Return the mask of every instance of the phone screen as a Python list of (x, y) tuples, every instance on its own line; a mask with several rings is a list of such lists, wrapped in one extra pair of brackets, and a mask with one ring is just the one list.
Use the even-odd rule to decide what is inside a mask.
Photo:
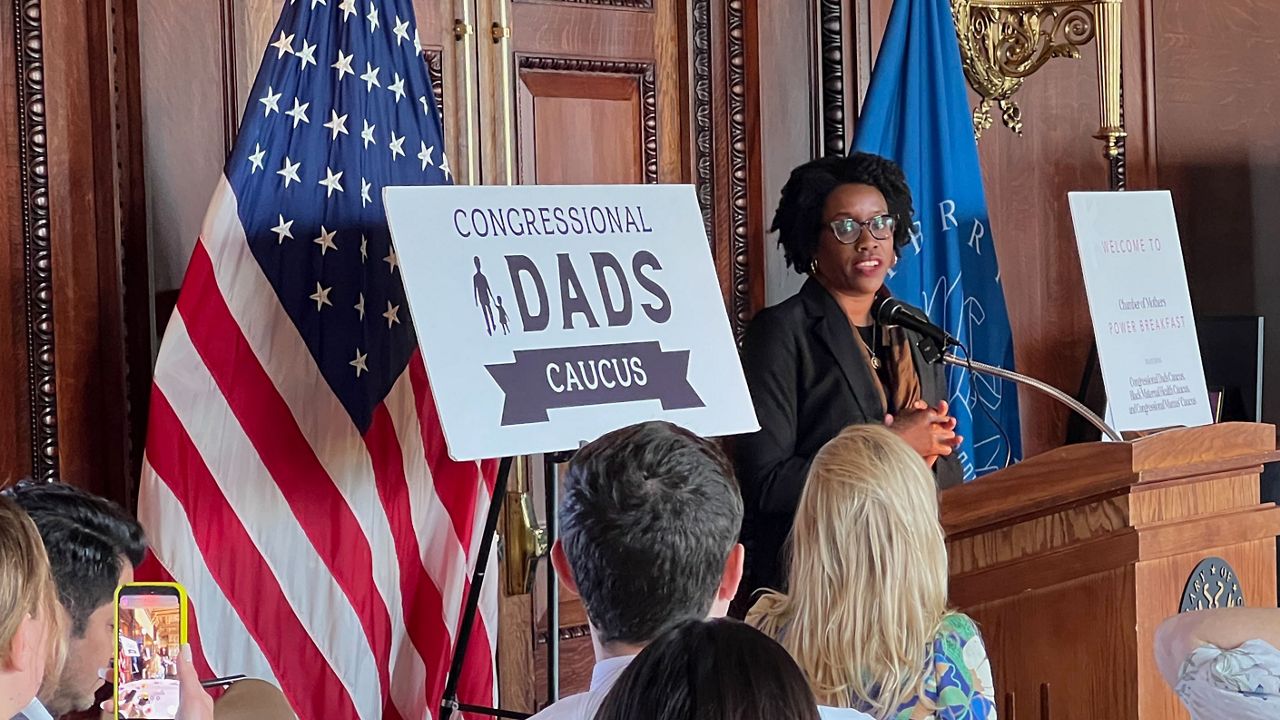
[(184, 638), (182, 598), (177, 588), (160, 586), (142, 587), (125, 586), (121, 591), (118, 602), (119, 649), (116, 664), (116, 677), (118, 718), (170, 720), (176, 718), (179, 696), (177, 665)]

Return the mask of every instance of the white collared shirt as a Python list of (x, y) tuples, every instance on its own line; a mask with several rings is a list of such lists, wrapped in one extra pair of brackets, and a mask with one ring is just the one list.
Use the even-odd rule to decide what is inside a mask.
[(586, 692), (566, 697), (535, 714), (530, 720), (592, 720), (607, 695), (621, 674), (636, 656), (631, 655), (610, 658), (597, 662), (593, 669), (590, 689)]
[[(616, 681), (635, 656), (634, 655), (610, 658), (599, 662), (593, 668), (590, 689), (586, 692), (567, 697), (549, 706), (533, 716), (530, 720), (592, 720)], [(824, 720), (875, 720), (870, 716), (852, 709), (819, 706), (819, 715)]]
[(52, 716), (39, 701), (38, 699), (34, 699), (12, 720), (55, 720)]

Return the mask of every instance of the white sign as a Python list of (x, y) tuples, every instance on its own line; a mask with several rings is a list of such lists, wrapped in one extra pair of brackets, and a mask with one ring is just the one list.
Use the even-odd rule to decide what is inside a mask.
[(699, 207), (691, 186), (658, 185), (615, 186), (389, 187), (384, 192), (386, 211), (450, 456), (465, 460), (575, 449), (609, 431), (641, 421), (663, 418), (705, 436), (732, 435), (758, 429), (719, 287)]
[(1068, 194), (1112, 424), (1119, 431), (1211, 424), (1212, 419), (1172, 200), (1168, 191)]

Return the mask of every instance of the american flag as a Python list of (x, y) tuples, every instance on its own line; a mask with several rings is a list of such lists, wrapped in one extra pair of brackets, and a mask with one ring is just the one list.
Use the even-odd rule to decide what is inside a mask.
[[(275, 682), (301, 718), (426, 718), (436, 716), (472, 571), (493, 486), (496, 463), (453, 463), (447, 454), (383, 210), (381, 190), (388, 185), (443, 184), (451, 180), (432, 89), (414, 23), (412, 0), (291, 0), (285, 5), (253, 88), (236, 143), (211, 202), (157, 360), (139, 512), (155, 550), (144, 576), (181, 582), (190, 593), (198, 670), (211, 676), (241, 673)], [(494, 700), (493, 643), (496, 636), (496, 593), (486, 593), (460, 687), (462, 701), (488, 705)]]

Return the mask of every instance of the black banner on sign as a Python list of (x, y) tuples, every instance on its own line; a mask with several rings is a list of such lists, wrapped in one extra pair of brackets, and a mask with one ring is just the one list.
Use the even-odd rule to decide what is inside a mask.
[(548, 421), (548, 410), (604, 405), (643, 400), (659, 400), (664, 409), (702, 408), (705, 404), (688, 381), (689, 350), (663, 351), (657, 341), (515, 351), (515, 362), (484, 366), (506, 395), (501, 422), (502, 427)]

